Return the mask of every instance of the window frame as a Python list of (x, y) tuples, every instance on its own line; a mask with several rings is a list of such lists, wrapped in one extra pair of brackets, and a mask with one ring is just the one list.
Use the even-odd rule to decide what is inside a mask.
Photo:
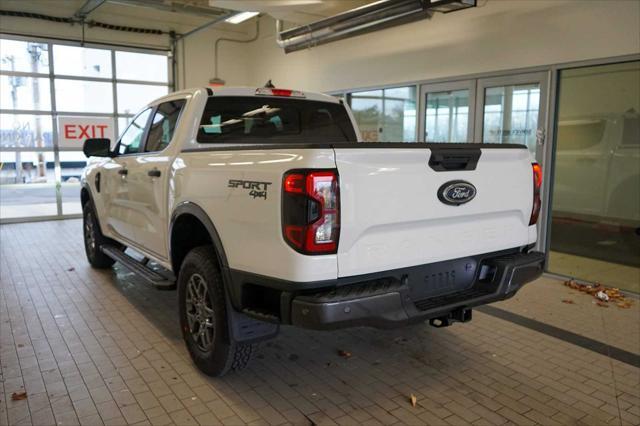
[[(63, 211), (61, 187), (63, 172), (60, 156), (60, 152), (81, 152), (81, 147), (60, 147), (58, 139), (58, 118), (70, 116), (77, 117), (103, 117), (112, 119), (114, 128), (114, 139), (119, 142), (120, 138), (119, 119), (128, 119), (135, 118), (134, 113), (118, 113), (117, 84), (124, 83), (166, 87), (167, 94), (174, 90), (175, 77), (168, 49), (137, 47), (103, 43), (83, 43), (74, 40), (14, 35), (0, 32), (0, 38), (4, 40), (42, 44), (42, 58), (48, 62), (48, 69), (40, 69), (36, 72), (22, 71), (1, 70), (0, 75), (5, 76), (41, 78), (47, 79), (49, 83), (48, 92), (51, 102), (50, 106), (34, 110), (24, 110), (17, 107), (1, 108), (0, 113), (10, 115), (42, 116), (51, 119), (51, 145), (40, 147), (0, 147), (0, 151), (10, 153), (29, 152), (36, 151), (44, 153), (54, 153), (54, 173), (48, 176), (48, 180), (55, 189), (56, 197), (56, 215), (26, 217), (14, 217), (0, 218), (0, 223), (8, 223), (80, 217), (76, 209), (67, 214), (66, 205)], [(110, 83), (112, 89), (110, 94), (113, 106), (108, 112), (96, 113), (86, 112), (82, 110), (62, 111), (56, 105), (55, 80), (72, 80), (86, 82), (101, 82)], [(107, 51), (111, 61), (111, 76), (107, 77), (68, 75), (55, 72), (54, 45), (91, 48)], [(163, 82), (125, 79), (117, 77), (115, 56), (117, 51), (159, 55), (166, 58), (167, 68), (167, 80)], [(141, 146), (142, 149), (146, 140), (146, 132)], [(139, 152), (122, 155), (139, 155)]]
[[(140, 152), (143, 154), (157, 154), (162, 153), (168, 149), (173, 144), (175, 135), (175, 129), (177, 129), (181, 122), (181, 119), (187, 106), (188, 100), (186, 97), (180, 97), (178, 98), (165, 100), (156, 104), (153, 108), (153, 111), (150, 117), (147, 127), (147, 132), (143, 146)], [(163, 104), (177, 101), (182, 101), (183, 103), (177, 118), (174, 133), (169, 143), (161, 150), (148, 151), (147, 149), (149, 142), (149, 138), (151, 127), (151, 125), (159, 107)]]
[[(124, 130), (119, 136), (116, 144), (113, 150), (116, 154), (114, 158), (129, 157), (139, 155), (144, 153), (143, 148), (145, 146), (152, 117), (154, 116), (156, 110), (156, 106), (146, 106), (133, 117), (131, 121)], [(139, 117), (147, 111), (150, 111), (149, 115), (145, 123), (141, 138), (141, 142), (137, 150), (123, 154), (118, 153), (118, 150), (121, 144), (122, 138), (124, 135), (135, 122)]]

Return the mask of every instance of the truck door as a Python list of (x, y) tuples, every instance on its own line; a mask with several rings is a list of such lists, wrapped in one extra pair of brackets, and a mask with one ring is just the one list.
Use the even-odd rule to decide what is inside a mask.
[(168, 211), (167, 207), (168, 181), (172, 156), (167, 153), (167, 148), (173, 139), (180, 114), (186, 103), (186, 99), (176, 99), (159, 104), (153, 113), (145, 143), (141, 153), (136, 159), (136, 166), (131, 170), (129, 178), (129, 195), (135, 210), (132, 218), (135, 229), (136, 237), (135, 241), (143, 248), (161, 258), (166, 258), (167, 248), (167, 235)]
[(133, 220), (134, 216), (135, 203), (130, 196), (130, 174), (135, 170), (137, 161), (152, 109), (148, 108), (136, 116), (132, 122), (122, 134), (115, 148), (116, 157), (103, 168), (104, 178), (104, 195), (107, 226), (119, 236), (128, 241), (135, 241)]

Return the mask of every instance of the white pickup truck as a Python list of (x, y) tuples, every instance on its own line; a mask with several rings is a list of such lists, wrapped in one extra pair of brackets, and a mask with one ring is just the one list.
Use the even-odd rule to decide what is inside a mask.
[(434, 327), (471, 320), (471, 307), (509, 298), (525, 284), (543, 273), (544, 254), (532, 251), (537, 238), (536, 223), (540, 209), (541, 168), (532, 162), (526, 147), (517, 145), (394, 143), (363, 143), (349, 108), (340, 100), (326, 95), (271, 88), (203, 88), (174, 93), (152, 102), (133, 119), (113, 148), (107, 139), (87, 139), (83, 152), (92, 159), (81, 177), (85, 245), (89, 263), (96, 268), (110, 267), (116, 260), (157, 286), (178, 288), (181, 328), (191, 356), (201, 371), (214, 376), (245, 366), (256, 342), (277, 335), (280, 323), (314, 329), (334, 329), (353, 326), (394, 327), (427, 319)]

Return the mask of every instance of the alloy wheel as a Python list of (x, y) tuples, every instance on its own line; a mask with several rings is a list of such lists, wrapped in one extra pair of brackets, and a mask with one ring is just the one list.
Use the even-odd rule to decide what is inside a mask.
[(200, 274), (195, 273), (191, 275), (187, 284), (186, 299), (186, 314), (189, 328), (189, 332), (193, 340), (201, 351), (209, 351), (212, 346), (214, 338), (214, 313), (208, 293), (208, 287), (206, 281)]

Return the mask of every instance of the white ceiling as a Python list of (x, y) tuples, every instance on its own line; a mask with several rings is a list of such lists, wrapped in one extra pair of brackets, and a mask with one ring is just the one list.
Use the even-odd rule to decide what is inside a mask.
[[(160, 10), (144, 7), (133, 6), (117, 3), (106, 2), (88, 15), (87, 20), (95, 20), (113, 24), (165, 30), (174, 30), (178, 32), (186, 32), (211, 20), (211, 17)], [(0, 0), (0, 9), (21, 11), (37, 13), (59, 17), (72, 17), (84, 4), (86, 0)], [(220, 24), (221, 30), (243, 32), (240, 27), (229, 24)], [(200, 0), (199, 3), (208, 8), (207, 0)], [(35, 25), (32, 20), (25, 20), (26, 25)], [(190, 4), (196, 4), (198, 0), (191, 0)]]
[[(257, 11), (294, 24), (306, 24), (377, 0), (143, 0), (150, 3), (158, 2), (168, 5), (185, 5), (243, 11)], [(200, 16), (145, 7), (130, 5), (113, 0), (106, 2), (88, 15), (87, 19), (114, 24), (165, 30), (175, 30), (181, 34), (212, 20), (211, 16)], [(71, 17), (82, 7), (86, 0), (0, 0), (0, 9), (30, 12), (60, 17)], [(223, 23), (217, 24), (216, 28), (225, 31), (243, 33), (252, 32), (253, 26), (250, 21), (243, 25), (235, 25)]]
[(209, 0), (210, 6), (228, 9), (244, 11), (256, 11), (268, 14), (275, 18), (298, 24), (305, 24), (349, 10), (377, 0)]

